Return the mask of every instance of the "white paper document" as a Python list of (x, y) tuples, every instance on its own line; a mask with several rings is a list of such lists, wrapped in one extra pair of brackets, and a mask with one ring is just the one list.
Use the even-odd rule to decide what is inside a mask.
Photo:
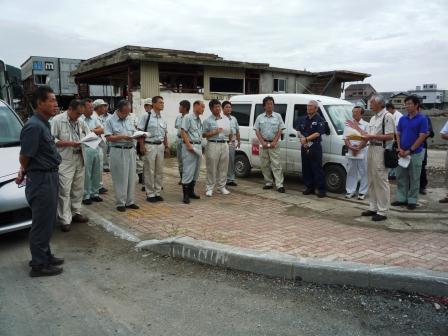
[(411, 160), (411, 156), (409, 155), (405, 157), (400, 157), (398, 161), (398, 163), (401, 167), (406, 168), (409, 166)]
[(101, 137), (99, 137), (93, 132), (88, 133), (85, 137), (81, 139), (81, 143), (91, 148), (96, 149), (101, 141), (102, 140)]
[(224, 117), (222, 118), (217, 120), (217, 124), (218, 128), (222, 128), (223, 130), (222, 134), (223, 132), (225, 135), (229, 135), (230, 133), (230, 119), (226, 117)]
[(137, 138), (142, 137), (140, 136), (150, 137), (150, 133), (149, 132), (139, 131), (140, 130), (133, 132), (132, 138), (136, 139)]

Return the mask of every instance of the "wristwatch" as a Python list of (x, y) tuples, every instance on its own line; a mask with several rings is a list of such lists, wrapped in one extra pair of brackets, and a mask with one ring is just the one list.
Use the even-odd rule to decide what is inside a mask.
[(267, 147), (271, 147), (271, 145), (272, 144), (268, 143)]

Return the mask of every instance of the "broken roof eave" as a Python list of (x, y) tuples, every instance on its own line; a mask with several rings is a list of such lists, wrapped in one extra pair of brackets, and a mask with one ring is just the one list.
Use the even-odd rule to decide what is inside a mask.
[(129, 53), (122, 55), (124, 54), (109, 55), (107, 58), (83, 61), (76, 70), (71, 73), (76, 76), (91, 71), (121, 63), (130, 62), (145, 62), (168, 63), (186, 64), (208, 66), (225, 67), (238, 68), (265, 70), (270, 65), (263, 63), (252, 63), (233, 61), (205, 59), (202, 58), (196, 59), (192, 57), (170, 57), (163, 55), (156, 57), (152, 56), (150, 57), (143, 55), (140, 53)]
[(357, 72), (345, 70), (335, 70), (333, 71), (322, 72), (314, 73), (318, 76), (332, 76), (334, 75), (336, 79), (342, 82), (361, 81), (371, 76), (371, 74)]

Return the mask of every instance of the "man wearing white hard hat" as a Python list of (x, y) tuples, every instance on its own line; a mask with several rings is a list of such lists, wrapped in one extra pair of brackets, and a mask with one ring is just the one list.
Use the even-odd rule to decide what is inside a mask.
[[(108, 172), (109, 170), (108, 146), (108, 143), (103, 136), (103, 139), (98, 147), (100, 151), (100, 187), (99, 194), (105, 194), (108, 190), (103, 186), (102, 175), (102, 171)], [(102, 99), (97, 99), (93, 101), (93, 107), (95, 111), (94, 113), (97, 117), (97, 119), (101, 125), (104, 130), (105, 122), (109, 118), (108, 109), (108, 104)]]

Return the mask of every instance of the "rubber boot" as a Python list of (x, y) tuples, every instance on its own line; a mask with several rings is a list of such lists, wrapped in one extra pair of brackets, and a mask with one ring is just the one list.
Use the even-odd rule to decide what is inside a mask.
[(138, 182), (139, 184), (143, 184), (143, 175), (144, 174), (140, 173), (138, 175)]
[(193, 181), (188, 185), (189, 187), (189, 198), (194, 199), (200, 199), (200, 195), (199, 197), (197, 194), (196, 195), (194, 191), (195, 183), (197, 182)]
[(188, 204), (190, 203), (189, 192), (189, 184), (182, 184), (183, 194), (183, 203)]

